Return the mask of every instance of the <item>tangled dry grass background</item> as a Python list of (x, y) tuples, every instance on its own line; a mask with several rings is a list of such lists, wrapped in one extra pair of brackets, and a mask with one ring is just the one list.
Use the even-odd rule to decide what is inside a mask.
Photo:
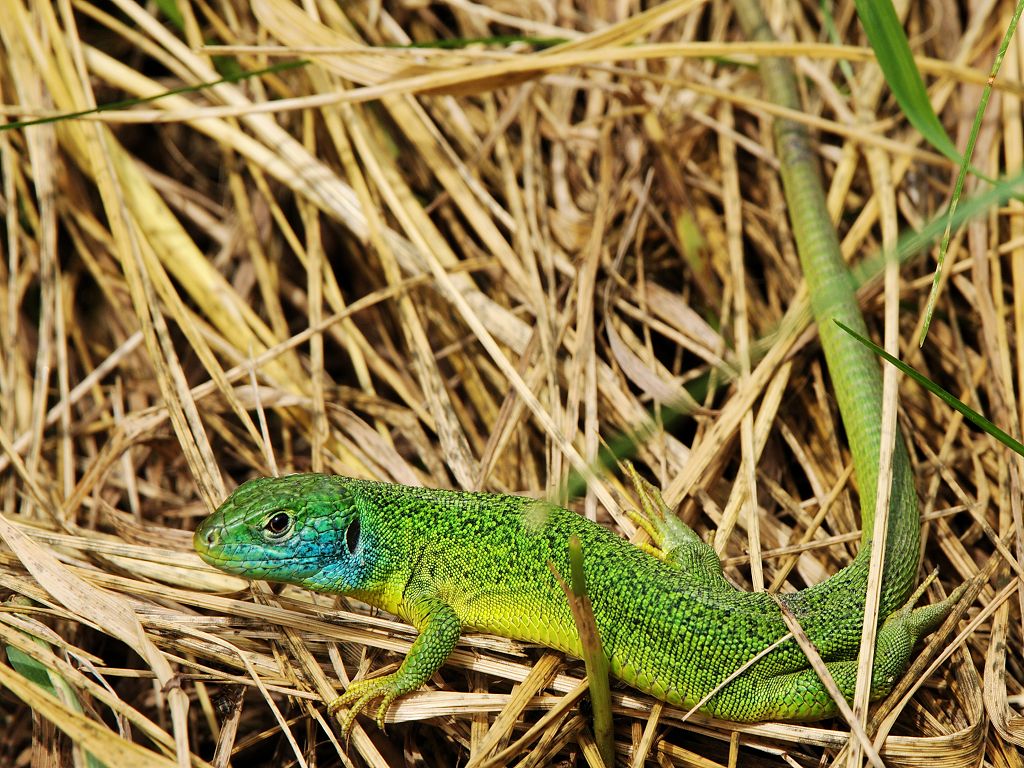
[[(0, 133), (4, 259), (0, 260), (0, 586), (0, 642), (36, 680), (0, 663), (0, 765), (63, 765), (86, 754), (112, 765), (564, 765), (589, 752), (585, 713), (565, 697), (583, 675), (580, 664), (503, 638), (468, 636), (429, 688), (400, 702), (385, 735), (367, 724), (345, 749), (326, 722), (323, 705), (354, 674), (392, 666), (411, 642), (411, 629), (359, 606), (295, 590), (253, 587), (205, 568), (191, 551), (190, 531), (238, 482), (257, 474), (320, 470), (401, 482), (547, 495), (624, 434), (644, 433), (630, 452), (691, 525), (715, 541), (735, 584), (750, 587), (752, 514), (766, 585), (784, 591), (819, 581), (849, 561), (859, 536), (855, 482), (812, 325), (779, 182), (770, 126), (781, 115), (812, 127), (845, 257), (866, 265), (895, 232), (920, 228), (947, 204), (955, 169), (908, 126), (887, 91), (847, 0), (835, 4), (833, 38), (816, 3), (767, 2), (779, 46), (745, 44), (729, 2), (606, 0), (568, 2), (180, 0), (173, 19), (157, 3), (1, 0), (0, 91), (7, 121), (73, 112), (304, 59), (309, 63), (104, 112)], [(1021, 479), (1014, 456), (913, 385), (901, 384), (900, 409), (922, 502), (926, 570), (941, 568), (929, 600), (988, 567), (993, 575), (962, 621), (931, 644), (943, 657), (880, 729), (887, 764), (1022, 766)], [(915, 343), (932, 275), (934, 250), (909, 261), (887, 296), (876, 274), (864, 281), (861, 303), (877, 338), (885, 311), (898, 312), (902, 357), (1019, 437), (1024, 389), (1024, 209), (1014, 201), (988, 210), (954, 235), (935, 321), (923, 351)], [(615, 692), (619, 757), (627, 765), (811, 765), (836, 760), (848, 736), (845, 724), (737, 726), (682, 714), (623, 687)], [(911, 3), (905, 23), (935, 109), (962, 147), (1012, 2)], [(979, 137), (974, 165), (993, 176), (1021, 172), (1024, 43), (1013, 42)], [(636, 503), (616, 472), (600, 474), (571, 506), (635, 537), (621, 510)], [(768, 52), (794, 59), (805, 109), (791, 115), (766, 102), (754, 64)], [(401, 48), (410, 42), (501, 35), (565, 43), (479, 44), (456, 50)], [(662, 404), (690, 414), (661, 424)]]

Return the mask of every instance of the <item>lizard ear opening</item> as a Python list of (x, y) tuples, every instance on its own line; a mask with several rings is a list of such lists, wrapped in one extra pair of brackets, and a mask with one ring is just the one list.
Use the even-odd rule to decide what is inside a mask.
[(359, 539), (361, 530), (360, 521), (358, 516), (353, 518), (348, 527), (345, 534), (346, 545), (350, 555), (353, 555), (359, 543)]

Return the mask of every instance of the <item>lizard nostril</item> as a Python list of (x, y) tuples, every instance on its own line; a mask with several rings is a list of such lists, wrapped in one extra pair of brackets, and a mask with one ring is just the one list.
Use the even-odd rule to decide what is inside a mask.
[(194, 545), (200, 552), (207, 551), (218, 546), (220, 541), (220, 537), (217, 528), (213, 527), (205, 527), (201, 526), (194, 534)]

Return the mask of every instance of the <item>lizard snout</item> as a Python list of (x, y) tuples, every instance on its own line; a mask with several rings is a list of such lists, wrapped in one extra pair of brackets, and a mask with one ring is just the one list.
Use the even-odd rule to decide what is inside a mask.
[(194, 549), (202, 556), (219, 547), (221, 543), (220, 527), (213, 525), (209, 525), (209, 519), (198, 527), (195, 532), (193, 538)]

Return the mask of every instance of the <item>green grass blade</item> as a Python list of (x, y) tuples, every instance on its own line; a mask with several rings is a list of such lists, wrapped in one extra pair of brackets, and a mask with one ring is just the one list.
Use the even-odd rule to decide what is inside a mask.
[(571, 535), (568, 542), (568, 556), (570, 568), (570, 577), (567, 583), (552, 561), (548, 560), (548, 566), (564, 593), (568, 602), (579, 637), (590, 693), (594, 739), (606, 768), (613, 768), (615, 760), (614, 722), (612, 717), (608, 658), (604, 651), (586, 584), (582, 545), (577, 535)]
[(251, 77), (256, 77), (307, 65), (309, 60), (295, 60), (297, 61), (282, 62), (259, 70), (247, 71), (241, 70), (228, 74), (217, 80), (171, 89), (153, 96), (120, 100), (99, 105), (95, 108), (46, 117), (0, 124), (0, 132), (78, 118), (102, 112), (124, 109), (141, 104), (153, 102), (166, 97), (199, 91), (224, 83), (236, 82)]
[(893, 6), (891, 0), (856, 0), (855, 4), (858, 16), (888, 84), (893, 94), (910, 123), (929, 143), (944, 155), (958, 164), (962, 158), (932, 108), (922, 77), (914, 61), (906, 35)]
[(938, 294), (939, 285), (953, 227), (954, 217), (962, 191), (969, 163), (973, 153), (982, 122), (991, 94), (994, 80), (999, 70), (1024, 8), (1024, 0), (1018, 0), (1013, 16), (1005, 32), (999, 49), (995, 57), (988, 82), (983, 90), (969, 137), (967, 147), (961, 160), (941, 245), (925, 313), (925, 318), (918, 343), (922, 347), (926, 339)]
[[(596, 474), (605, 474), (619, 461), (635, 456), (637, 448), (659, 430), (671, 431), (692, 415), (691, 411), (676, 409), (662, 404), (649, 409), (646, 417), (631, 430), (609, 438), (601, 447), (592, 468)], [(1011, 198), (1024, 186), (1024, 171), (1012, 177), (998, 180), (992, 187), (965, 200), (954, 213), (954, 225), (959, 224), (980, 215)], [(900, 264), (908, 263), (914, 255), (931, 246), (941, 236), (945, 221), (944, 214), (939, 214), (918, 231), (908, 230), (901, 235), (897, 245), (897, 258)], [(708, 388), (722, 382), (731, 382), (737, 373), (733, 367), (726, 365), (714, 369), (685, 385), (688, 398), (700, 403), (708, 400)], [(881, 275), (885, 257), (879, 252), (864, 259), (851, 269), (858, 288)], [(576, 470), (571, 470), (565, 483), (563, 494), (565, 498), (577, 498), (586, 491), (587, 479)], [(755, 356), (755, 362), (771, 344), (775, 330), (760, 340), (767, 343), (755, 345), (761, 352)]]
[(51, 695), (58, 697), (58, 693), (51, 680), (49, 669), (32, 657), (13, 646), (8, 645), (5, 649), (10, 665), (24, 677), (43, 689)]
[[(52, 696), (66, 700), (69, 706), (79, 713), (83, 712), (82, 706), (70, 685), (56, 672), (26, 653), (11, 645), (7, 645), (5, 649), (8, 661), (11, 667), (28, 680), (41, 688)], [(107, 768), (106, 764), (89, 752), (84, 752), (87, 768)], [(34, 642), (43, 648), (49, 648), (46, 643), (37, 638), (33, 638)], [(58, 684), (63, 691), (63, 698), (58, 688)]]
[(977, 412), (972, 409), (953, 395), (902, 361), (888, 353), (882, 348), (837, 320), (833, 320), (839, 327), (851, 336), (915, 381), (927, 390), (938, 397), (978, 427), (1020, 455), (1024, 456), (1024, 445)]
[(184, 21), (183, 16), (178, 7), (176, 0), (154, 0), (154, 4), (179, 31), (184, 30)]
[[(834, 16), (832, 10), (832, 4), (831, 0), (820, 0), (819, 5), (819, 9), (822, 15), (823, 25), (829, 40), (834, 44), (839, 45), (843, 42), (836, 28)], [(837, 64), (845, 79), (848, 87), (854, 83), (854, 76), (853, 69), (849, 61), (845, 59), (838, 59)]]
[[(1014, 176), (997, 180), (991, 187), (965, 200), (953, 214), (954, 226), (981, 215), (995, 206), (1001, 205), (1018, 194), (1019, 190), (1024, 187), (1024, 170)], [(939, 213), (918, 231), (908, 230), (901, 235), (897, 245), (897, 258), (900, 264), (908, 262), (915, 254), (929, 247), (941, 237), (946, 223), (946, 213)], [(884, 254), (880, 251), (867, 257), (853, 267), (852, 271), (859, 287), (880, 276), (884, 267)]]

